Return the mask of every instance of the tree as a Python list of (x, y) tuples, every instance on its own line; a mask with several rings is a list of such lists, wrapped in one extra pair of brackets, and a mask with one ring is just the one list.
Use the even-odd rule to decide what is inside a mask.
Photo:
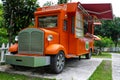
[(58, 0), (58, 4), (61, 4), (66, 3), (70, 0)]
[(4, 8), (4, 12), (5, 26), (4, 26), (7, 30), (9, 37), (9, 43), (10, 41), (11, 43), (14, 36), (12, 35), (17, 35), (20, 30), (26, 27), (28, 27), (28, 26), (31, 22), (34, 15), (34, 11), (37, 9), (35, 8), (39, 6), (38, 5), (36, 2), (38, 0), (2, 0), (3, 2)]
[(120, 36), (120, 18), (119, 17), (115, 17), (113, 20), (112, 25), (115, 27), (110, 31), (112, 32), (111, 36), (113, 41), (114, 41), (115, 46), (116, 48), (118, 43), (118, 39)]
[(102, 22), (102, 26), (100, 27), (95, 27), (95, 34), (97, 35), (101, 35), (105, 37), (105, 36), (112, 39), (115, 45), (115, 47), (116, 47), (118, 43), (118, 39), (120, 35), (120, 18), (119, 17), (116, 17), (112, 20), (107, 20), (109, 21), (103, 20)]
[(7, 34), (8, 36), (7, 31), (4, 27), (3, 29), (4, 24), (3, 11), (3, 7), (1, 3), (0, 6), (0, 45), (3, 43), (7, 43), (8, 41)]
[(54, 3), (52, 1), (48, 1), (44, 4), (42, 5), (44, 6), (52, 6)]
[(3, 25), (4, 20), (3, 17), (3, 7), (1, 3), (0, 6), (0, 29)]
[(7, 31), (5, 28), (0, 28), (0, 45), (3, 43), (8, 43), (8, 37), (7, 34), (8, 36)]

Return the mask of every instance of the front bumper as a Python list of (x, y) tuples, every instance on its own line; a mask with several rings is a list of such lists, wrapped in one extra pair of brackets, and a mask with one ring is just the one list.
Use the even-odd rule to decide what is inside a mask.
[(9, 54), (11, 55), (6, 55), (6, 63), (9, 64), (21, 66), (32, 67), (39, 67), (43, 66), (50, 65), (50, 56), (25, 56), (15, 55)]

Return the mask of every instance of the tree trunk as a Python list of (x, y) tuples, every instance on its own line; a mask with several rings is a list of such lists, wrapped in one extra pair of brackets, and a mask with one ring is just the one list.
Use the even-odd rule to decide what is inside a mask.
[(12, 9), (11, 15), (9, 28), (8, 32), (9, 36), (9, 45), (11, 45), (12, 41), (12, 36), (13, 32), (12, 28), (13, 24), (13, 19), (12, 21), (13, 17), (13, 11)]

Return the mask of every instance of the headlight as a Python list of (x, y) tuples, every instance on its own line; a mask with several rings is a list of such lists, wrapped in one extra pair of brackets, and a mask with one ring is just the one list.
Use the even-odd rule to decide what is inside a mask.
[(52, 35), (48, 35), (47, 39), (48, 41), (52, 41), (53, 40), (53, 36)]
[(15, 41), (18, 41), (18, 36), (15, 36)]

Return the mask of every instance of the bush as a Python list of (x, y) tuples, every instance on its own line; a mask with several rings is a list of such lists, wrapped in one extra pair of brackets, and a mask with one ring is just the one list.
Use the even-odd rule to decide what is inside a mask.
[(101, 48), (107, 47), (111, 47), (113, 44), (113, 42), (111, 38), (109, 38), (100, 36), (98, 36), (102, 39), (98, 41), (95, 41), (95, 46)]
[(100, 54), (101, 54), (102, 48), (107, 47), (111, 47), (113, 44), (113, 42), (111, 38), (109, 38), (100, 36), (98, 36), (102, 39), (98, 41), (95, 41), (95, 47), (96, 47), (94, 51), (97, 55)]

